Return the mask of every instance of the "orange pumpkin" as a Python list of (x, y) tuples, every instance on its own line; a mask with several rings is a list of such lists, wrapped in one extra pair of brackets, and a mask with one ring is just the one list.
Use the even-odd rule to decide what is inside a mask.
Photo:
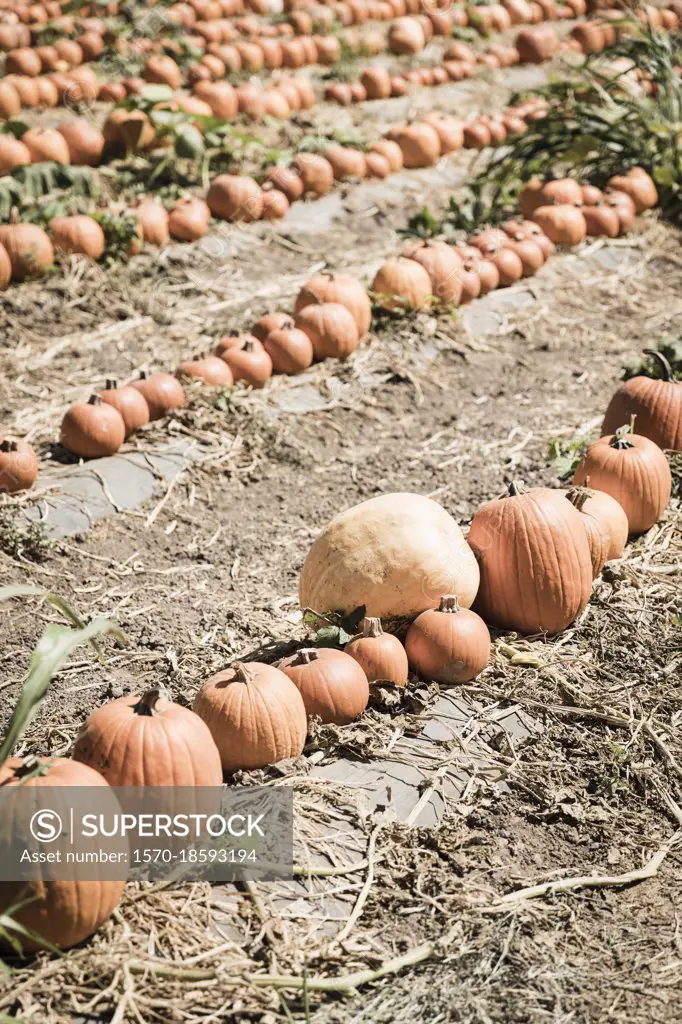
[(263, 196), (261, 188), (254, 179), (244, 176), (226, 175), (218, 175), (211, 183), (206, 196), (206, 201), (213, 215), (219, 218), (233, 221), (249, 223), (259, 219), (263, 211)]
[(358, 279), (348, 274), (323, 271), (316, 274), (302, 287), (297, 296), (294, 311), (296, 315), (306, 306), (319, 303), (338, 303), (346, 307), (354, 318), (361, 338), (368, 332), (371, 322), (371, 303), (365, 287)]
[(150, 689), (141, 696), (123, 696), (103, 705), (91, 714), (78, 735), (73, 753), (74, 760), (88, 765), (97, 771), (113, 787), (140, 786), (219, 786), (223, 783), (220, 756), (206, 724), (192, 711), (171, 701), (162, 689)]
[(634, 417), (635, 432), (649, 439), (663, 449), (682, 452), (682, 382), (675, 380), (668, 360), (656, 350), (644, 350), (659, 363), (662, 371), (662, 380), (642, 375), (633, 377), (622, 384), (611, 398), (602, 427), (602, 434), (612, 434)]
[(344, 306), (339, 303), (323, 302), (323, 303), (305, 305), (296, 316), (296, 327), (304, 332), (310, 339), (316, 359), (333, 358), (345, 359), (355, 351), (360, 340), (356, 322), (351, 312)]
[(431, 278), (425, 268), (414, 260), (403, 257), (388, 259), (379, 269), (374, 278), (371, 289), (377, 296), (377, 303), (384, 309), (391, 311), (401, 311), (416, 310), (429, 306), (432, 290)]
[(23, 440), (7, 437), (0, 437), (0, 493), (15, 493), (32, 488), (38, 473), (38, 459), (32, 446)]
[(37, 225), (18, 223), (0, 226), (0, 242), (5, 248), (11, 263), (13, 280), (22, 281), (41, 274), (54, 263), (54, 250), (48, 235)]
[(291, 375), (296, 375), (302, 372), (312, 364), (314, 357), (314, 352), (311, 340), (308, 334), (294, 326), (294, 321), (287, 317), (280, 327), (273, 329), (266, 337), (263, 343), (265, 349), (271, 359), (274, 372)]
[(491, 642), (488, 629), (481, 617), (469, 609), (460, 608), (457, 596), (442, 596), (438, 609), (429, 609), (421, 613), (409, 627), (406, 637), (405, 646), (409, 662), (422, 676), (440, 683), (449, 684), (468, 682), (480, 674), (489, 663)]
[(454, 249), (445, 243), (431, 240), (421, 240), (407, 244), (403, 250), (404, 256), (419, 263), (427, 272), (431, 281), (431, 293), (441, 303), (452, 306), (458, 306), (461, 299), (462, 286), (458, 275), (462, 265), (462, 261)]
[(150, 420), (154, 421), (162, 418), (171, 410), (184, 407), (185, 403), (185, 396), (183, 388), (177, 379), (168, 373), (160, 372), (148, 375), (144, 370), (138, 379), (131, 382), (130, 386), (138, 390), (146, 400), (149, 410)]
[(272, 375), (273, 364), (269, 354), (258, 339), (247, 335), (239, 346), (232, 346), (225, 350), (220, 357), (230, 368), (235, 382), (241, 381), (254, 388), (262, 388)]
[[(75, 881), (48, 878), (42, 881), (0, 882), (0, 914), (13, 908), (12, 917), (17, 923), (49, 944), (64, 949), (75, 946), (90, 936), (104, 924), (118, 904), (125, 887), (125, 881), (109, 881), (94, 879)], [(59, 787), (103, 787), (100, 802), (109, 812), (118, 807), (106, 781), (91, 768), (70, 759), (50, 757), (43, 760), (11, 758), (0, 768), (0, 785), (4, 789), (15, 786), (30, 787), (50, 786), (51, 809), (67, 820), (71, 804), (67, 796), (62, 800), (59, 796)], [(20, 943), (24, 953), (42, 949), (44, 944), (22, 934)], [(97, 855), (94, 844), (89, 853)]]
[(296, 654), (283, 660), (278, 666), (292, 681), (300, 692), (308, 716), (319, 716), (323, 723), (345, 725), (352, 721), (366, 709), (369, 698), (369, 686), (366, 674), (357, 661), (342, 651), (325, 648), (300, 649)]
[(567, 492), (567, 498), (581, 514), (589, 543), (594, 579), (599, 576), (605, 563), (611, 559), (621, 557), (627, 540), (629, 530), (627, 517), (622, 507), (614, 498), (604, 492), (596, 491), (586, 487), (574, 487)]
[(602, 437), (589, 446), (575, 473), (574, 483), (605, 492), (618, 501), (627, 515), (630, 534), (640, 534), (648, 530), (661, 516), (670, 498), (672, 483), (669, 465), (663, 452), (653, 441), (639, 434), (616, 433)]
[(60, 441), (64, 448), (82, 458), (99, 458), (113, 455), (119, 450), (125, 439), (126, 431), (123, 418), (116, 408), (103, 402), (99, 396), (92, 395), (88, 401), (74, 404), (66, 412), (61, 424)]
[(344, 648), (345, 652), (353, 658), (363, 670), (368, 682), (389, 682), (399, 687), (405, 687), (408, 677), (408, 659), (404, 648), (396, 636), (383, 631), (380, 617), (365, 617), (360, 624), (360, 633), (352, 638)]
[(99, 223), (91, 217), (83, 215), (53, 218), (48, 225), (48, 232), (55, 250), (59, 252), (73, 254), (83, 254), (94, 260), (100, 259), (104, 252), (106, 242), (104, 233)]
[(592, 565), (586, 533), (579, 514), (566, 499), (563, 492), (542, 487), (527, 490), (514, 482), (506, 494), (483, 505), (474, 517), (467, 541), (477, 557), (481, 574), (480, 588), (473, 607), (489, 624), (527, 634), (543, 632), (554, 633), (566, 628), (584, 608), (590, 596), (592, 580)]
[(195, 698), (193, 709), (206, 723), (220, 752), (223, 769), (227, 772), (260, 768), (287, 758), (299, 757), (303, 751), (307, 730), (307, 718), (304, 702), (295, 684), (278, 668), (253, 661), (247, 664), (237, 663), (206, 681)]
[(146, 400), (140, 391), (130, 386), (118, 388), (115, 380), (108, 379), (106, 383), (106, 388), (98, 393), (102, 401), (116, 409), (120, 414), (124, 422), (126, 438), (150, 421), (150, 413)]
[(553, 206), (539, 206), (530, 216), (542, 229), (552, 243), (573, 246), (577, 245), (585, 240), (587, 233), (587, 225), (582, 210), (566, 203)]

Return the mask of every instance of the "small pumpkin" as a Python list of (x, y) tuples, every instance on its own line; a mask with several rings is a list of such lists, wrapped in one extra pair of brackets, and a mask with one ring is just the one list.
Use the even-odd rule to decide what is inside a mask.
[(271, 188), (267, 184), (263, 186), (262, 196), (262, 219), (270, 221), (279, 220), (285, 217), (289, 209), (290, 205), (288, 198), (284, 193), (278, 190)]
[(519, 253), (509, 245), (499, 248), (493, 247), (483, 251), (483, 255), (494, 263), (498, 271), (499, 277), (499, 287), (508, 287), (518, 282), (524, 275), (524, 263)]
[(291, 679), (300, 693), (308, 716), (319, 716), (323, 723), (342, 725), (350, 723), (366, 709), (369, 698), (369, 686), (367, 676), (358, 661), (342, 651), (328, 648), (300, 649), (296, 654), (280, 662), (278, 667)]
[(91, 217), (83, 215), (53, 218), (48, 225), (48, 232), (55, 251), (64, 253), (85, 255), (94, 260), (100, 259), (104, 252), (106, 242), (104, 233), (99, 223)]
[(271, 359), (274, 372), (291, 375), (296, 375), (302, 372), (312, 364), (314, 357), (313, 345), (308, 334), (294, 326), (294, 320), (286, 319), (280, 327), (274, 329), (267, 335), (263, 344), (266, 351)]
[(140, 391), (130, 386), (118, 388), (115, 380), (108, 379), (104, 390), (99, 392), (99, 396), (102, 401), (116, 409), (120, 414), (124, 422), (126, 439), (150, 421), (150, 413), (146, 400)]
[(617, 432), (600, 438), (589, 446), (574, 475), (574, 483), (607, 493), (621, 505), (627, 516), (630, 534), (642, 534), (658, 521), (670, 498), (672, 483), (670, 469), (664, 453), (653, 441), (641, 435)]
[(0, 242), (4, 247), (11, 262), (12, 280), (20, 281), (38, 276), (54, 264), (54, 250), (48, 235), (37, 225), (18, 223), (0, 226)]
[(201, 238), (207, 233), (210, 220), (211, 212), (208, 206), (204, 201), (188, 195), (178, 200), (169, 214), (168, 223), (168, 229), (171, 237), (180, 241), (192, 242)]
[(212, 214), (219, 218), (239, 222), (249, 223), (260, 219), (263, 211), (263, 196), (261, 188), (254, 179), (244, 176), (224, 174), (218, 176), (212, 180), (206, 198), (207, 204)]
[(541, 206), (534, 210), (531, 217), (542, 229), (552, 243), (574, 246), (579, 244), (585, 240), (587, 233), (587, 225), (582, 210), (567, 204), (559, 204), (552, 206)]
[(293, 170), (301, 177), (305, 194), (311, 193), (317, 195), (327, 194), (333, 188), (334, 178), (333, 170), (329, 161), (319, 154), (304, 152), (297, 155), (292, 163)]
[(154, 198), (148, 197), (142, 200), (133, 210), (142, 234), (144, 242), (151, 245), (162, 246), (168, 242), (169, 236), (169, 217), (168, 213), (162, 204)]
[(391, 77), (389, 71), (383, 67), (372, 67), (366, 69), (361, 76), (361, 82), (366, 91), (368, 99), (385, 99), (391, 96)]
[(541, 191), (542, 205), (566, 204), (578, 206), (582, 206), (582, 188), (578, 182), (571, 178), (566, 177), (555, 179), (549, 181), (544, 184)]
[(602, 434), (612, 434), (622, 425), (634, 419), (636, 433), (648, 438), (663, 449), (682, 452), (682, 382), (675, 380), (670, 363), (664, 355), (656, 350), (646, 349), (646, 353), (656, 360), (660, 367), (662, 379), (641, 375), (633, 377), (623, 383), (611, 398), (602, 427)]
[(481, 581), (474, 608), (487, 623), (524, 634), (543, 632), (554, 633), (566, 628), (584, 608), (590, 596), (592, 581), (592, 565), (587, 537), (580, 515), (566, 499), (563, 492), (541, 487), (527, 490), (514, 481), (506, 494), (484, 504), (474, 516), (467, 539), (479, 563)]
[(223, 120), (234, 120), (239, 112), (239, 103), (236, 91), (228, 81), (210, 82), (197, 82), (193, 89), (194, 94), (207, 103), (211, 109), (214, 116)]
[(423, 25), (415, 18), (407, 16), (399, 18), (392, 24), (388, 38), (388, 45), (391, 53), (398, 55), (407, 55), (419, 53), (424, 49), (426, 42)]
[(74, 760), (88, 765), (96, 771), (113, 787), (140, 786), (168, 786), (185, 787), (220, 786), (222, 782), (221, 758), (207, 726), (194, 712), (173, 702), (161, 688), (153, 688), (140, 695), (123, 696), (103, 705), (91, 714), (78, 735), (73, 753)]
[(423, 121), (435, 128), (440, 140), (441, 153), (445, 155), (460, 149), (464, 144), (464, 136), (463, 123), (450, 115), (436, 111), (430, 111), (424, 116)]
[(22, 101), (16, 87), (10, 81), (0, 81), (0, 117), (7, 119), (13, 118), (20, 112), (22, 105)]
[(585, 487), (573, 487), (567, 492), (566, 497), (581, 514), (589, 544), (593, 570), (593, 575), (595, 579), (600, 575), (605, 563), (611, 559), (621, 557), (628, 537), (629, 528), (626, 514), (621, 505), (608, 494)]
[(314, 609), (321, 614), (333, 610), (347, 615), (362, 606), (368, 615), (386, 620), (401, 616), (411, 617), (437, 604), (443, 589), (457, 594), (464, 608), (472, 604), (478, 585), (478, 567), (457, 523), (438, 503), (417, 494), (386, 494), (368, 500), (335, 516), (316, 538), (306, 558), (300, 577), (301, 607)]
[(428, 679), (444, 684), (451, 684), (468, 682), (478, 676), (489, 663), (491, 643), (489, 631), (483, 619), (470, 609), (460, 608), (457, 595), (447, 595), (442, 597), (438, 608), (425, 610), (412, 623), (406, 635), (405, 646), (409, 662), (415, 670)]
[(29, 150), (21, 141), (10, 134), (0, 134), (0, 174), (5, 175), (11, 172), (14, 168), (27, 165), (31, 162), (31, 156)]
[(347, 308), (354, 318), (361, 338), (367, 333), (371, 324), (371, 303), (365, 287), (358, 279), (348, 274), (323, 271), (316, 274), (302, 287), (297, 296), (293, 313), (297, 314), (306, 306), (318, 303), (339, 303)]
[(464, 146), (467, 148), (484, 149), (492, 144), (492, 135), (489, 127), (483, 120), (478, 119), (464, 124), (463, 131)]
[[(263, 342), (271, 332), (286, 325), (293, 326), (293, 322), (289, 314), (279, 311), (262, 316), (255, 324), (250, 333), (260, 341)], [(216, 354), (221, 354), (217, 351)]]
[(24, 132), (21, 140), (28, 150), (32, 163), (44, 162), (48, 161), (68, 165), (70, 161), (70, 155), (67, 143), (63, 136), (55, 129), (46, 129), (34, 128)]
[(15, 493), (32, 488), (38, 473), (38, 459), (32, 446), (23, 440), (3, 436), (0, 440), (0, 493)]
[(271, 358), (261, 342), (255, 337), (246, 336), (243, 340), (241, 345), (228, 348), (220, 357), (229, 367), (235, 382), (241, 381), (254, 388), (262, 388), (272, 375), (273, 367)]
[(439, 134), (433, 126), (425, 122), (418, 122), (413, 124), (404, 125), (389, 132), (387, 136), (388, 140), (396, 142), (400, 148), (405, 169), (421, 168), (435, 165), (441, 157), (441, 144)]
[(335, 179), (340, 180), (362, 179), (366, 177), (367, 169), (365, 157), (362, 151), (347, 146), (333, 145), (325, 149), (324, 154), (326, 160), (330, 163)]
[(101, 163), (102, 153), (105, 141), (102, 132), (83, 118), (60, 126), (58, 130), (66, 143), (71, 164), (77, 166), (84, 166), (97, 167)]
[(176, 90), (180, 88), (182, 84), (182, 72), (172, 57), (164, 55), (156, 55), (149, 58), (145, 65), (142, 73), (145, 80), (150, 83), (168, 85), (171, 89)]
[(402, 149), (398, 143), (390, 139), (382, 139), (370, 146), (371, 152), (375, 152), (380, 154), (388, 161), (391, 173), (396, 173), (402, 169), (404, 165)]
[(159, 372), (149, 375), (143, 370), (139, 378), (131, 383), (131, 386), (139, 391), (145, 399), (149, 409), (150, 421), (155, 421), (162, 418), (171, 410), (184, 407), (185, 403), (185, 395), (182, 386), (178, 380), (170, 374), (165, 372)]
[(378, 152), (369, 151), (365, 153), (365, 157), (367, 172), (367, 176), (371, 178), (383, 179), (389, 176), (391, 172), (388, 160)]
[(525, 218), (530, 218), (536, 209), (544, 204), (543, 191), (546, 183), (540, 178), (531, 178), (524, 186), (519, 195), (519, 206), (522, 213)]
[(630, 232), (634, 225), (636, 214), (635, 205), (630, 195), (621, 191), (613, 190), (607, 190), (604, 194), (604, 198), (606, 205), (617, 213), (619, 221), (619, 235), (624, 235)]
[[(12, 918), (30, 933), (36, 934), (42, 942), (25, 935), (21, 935), (20, 944), (24, 953), (44, 948), (44, 943), (64, 949), (77, 945), (97, 931), (111, 915), (123, 893), (126, 882), (95, 879), (76, 881), (49, 878), (44, 880), (13, 882), (0, 882), (0, 914), (12, 909)], [(120, 809), (106, 781), (90, 767), (67, 758), (51, 757), (40, 761), (36, 758), (9, 758), (0, 769), (0, 786), (4, 790), (12, 786), (50, 787), (50, 807), (67, 821), (70, 807), (68, 793), (62, 800), (59, 796), (59, 787), (102, 787), (102, 795), (93, 799), (108, 812)], [(96, 857), (98, 840), (93, 840), (90, 854)]]
[(525, 237), (520, 232), (515, 235), (510, 236), (507, 244), (507, 248), (518, 256), (521, 261), (523, 273), (523, 277), (531, 276), (537, 272), (545, 262), (545, 258), (542, 250), (538, 244), (530, 238)]
[(299, 200), (303, 195), (305, 186), (303, 179), (298, 171), (295, 167), (280, 167), (270, 169), (266, 177), (266, 184), (281, 192), (286, 196), (290, 203)]
[(597, 187), (590, 184), (584, 184), (580, 186), (581, 194), (581, 199), (583, 206), (596, 206), (604, 199), (604, 193)]
[(614, 176), (606, 183), (610, 189), (624, 192), (631, 197), (635, 205), (635, 209), (637, 214), (655, 206), (658, 201), (658, 194), (653, 179), (641, 168), (632, 168), (627, 174)]
[(380, 617), (364, 617), (360, 624), (360, 632), (346, 644), (344, 651), (354, 659), (363, 670), (369, 683), (380, 682), (389, 682), (399, 687), (405, 687), (408, 677), (408, 659), (404, 648), (396, 636), (383, 631)]
[(403, 250), (404, 256), (419, 263), (428, 273), (431, 283), (431, 293), (438, 301), (447, 305), (458, 306), (461, 299), (462, 286), (458, 275), (462, 265), (462, 261), (454, 249), (445, 243), (427, 239), (408, 243)]
[(304, 332), (310, 339), (316, 359), (333, 358), (345, 359), (355, 351), (360, 340), (356, 322), (351, 312), (344, 306), (339, 303), (324, 302), (324, 303), (305, 305), (296, 316), (296, 327)]
[(219, 750), (223, 769), (230, 773), (264, 767), (286, 758), (298, 758), (303, 751), (307, 730), (307, 717), (303, 699), (296, 686), (280, 668), (252, 661), (247, 664), (237, 663), (206, 681), (195, 698), (193, 709), (206, 723)]
[(383, 309), (398, 311), (415, 310), (428, 306), (432, 292), (432, 284), (428, 272), (419, 262), (403, 257), (388, 259), (379, 269), (374, 278), (371, 289), (377, 296), (377, 302)]
[(621, 232), (621, 223), (617, 210), (602, 201), (594, 205), (583, 207), (582, 212), (586, 225), (587, 235), (591, 237), (599, 237), (603, 236), (613, 238), (618, 237)]
[(64, 448), (82, 458), (96, 458), (114, 455), (124, 442), (126, 433), (124, 420), (118, 410), (102, 401), (97, 395), (92, 395), (88, 401), (72, 405), (65, 414), (61, 424), (60, 441)]
[(179, 364), (176, 372), (179, 379), (186, 378), (212, 386), (218, 386), (229, 387), (233, 382), (233, 375), (231, 369), (222, 358), (212, 355), (203, 355), (191, 360), (185, 360)]

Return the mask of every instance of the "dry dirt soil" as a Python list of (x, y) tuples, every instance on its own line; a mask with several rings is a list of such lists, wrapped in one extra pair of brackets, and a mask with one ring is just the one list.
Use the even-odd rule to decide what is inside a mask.
[[(529, 742), (499, 751), (506, 787), (480, 784), (431, 831), (387, 822), (377, 834), (375, 875), (362, 913), (341, 951), (312, 940), (304, 920), (272, 935), (245, 901), (247, 976), (274, 962), (283, 973), (337, 976), (435, 942), (435, 956), (346, 996), (223, 986), (209, 976), (191, 980), (129, 968), (150, 954), (180, 963), (196, 955), (207, 976), (219, 961), (208, 925), (209, 895), (201, 884), (161, 893), (130, 889), (114, 918), (90, 944), (62, 961), (42, 955), (0, 984), (0, 1011), (31, 1021), (301, 1021), (378, 1024), (400, 1021), (517, 1024), (651, 1024), (678, 1018), (682, 981), (680, 858), (682, 645), (680, 585), (682, 541), (678, 475), (677, 498), (659, 526), (629, 547), (626, 559), (606, 568), (580, 621), (559, 639), (497, 637), (493, 664), (466, 692), (485, 706), (512, 704), (525, 708), (543, 727)], [(38, 531), (25, 531), (16, 501), (0, 504), (0, 583), (34, 582), (66, 597), (83, 616), (104, 615), (119, 621), (129, 643), (123, 650), (106, 641), (107, 670), (81, 649), (55, 679), (21, 749), (66, 755), (87, 712), (111, 696), (162, 683), (187, 705), (203, 680), (239, 655), (271, 640), (300, 638), (296, 578), (313, 537), (335, 512), (384, 491), (413, 491), (435, 497), (465, 526), (480, 504), (518, 477), (533, 485), (559, 483), (548, 442), (594, 435), (624, 359), (657, 335), (676, 330), (682, 309), (679, 234), (650, 218), (630, 241), (557, 256), (529, 285), (532, 302), (489, 307), (487, 315), (379, 319), (367, 346), (344, 368), (324, 364), (299, 380), (222, 401), (195, 388), (185, 411), (143, 433), (134, 444), (149, 451), (172, 438), (194, 442), (200, 458), (148, 505), (95, 524), (88, 532), (45, 547)], [(127, 377), (140, 365), (173, 366), (181, 356), (268, 311), (290, 305), (299, 283), (320, 263), (364, 276), (401, 244), (396, 232), (424, 202), (440, 213), (447, 197), (436, 172), (426, 172), (400, 193), (359, 205), (351, 189), (336, 221), (278, 231), (224, 229), (219, 246), (179, 247), (106, 273), (74, 263), (46, 285), (16, 288), (3, 296), (0, 353), (0, 421), (31, 436), (45, 458), (58, 463), (65, 455), (53, 444), (63, 406), (107, 376)], [(20, 690), (32, 645), (55, 611), (32, 600), (1, 607), (0, 714), (5, 721)], [(498, 898), (525, 885), (596, 875), (596, 884), (500, 907)], [(649, 879), (610, 887), (603, 879), (641, 869), (660, 851)], [(379, 754), (384, 742), (379, 712), (368, 718)], [(306, 758), (286, 771), (305, 788)], [(355, 732), (357, 756), (370, 756), (360, 723)], [(314, 385), (320, 407), (305, 411)], [(238, 243), (239, 259), (224, 255)]]

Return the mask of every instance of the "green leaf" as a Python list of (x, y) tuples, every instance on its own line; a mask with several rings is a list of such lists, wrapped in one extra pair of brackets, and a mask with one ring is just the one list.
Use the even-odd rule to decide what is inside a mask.
[(29, 126), (24, 122), (13, 119), (5, 122), (2, 126), (1, 131), (5, 134), (11, 134), (19, 139), (29, 130)]
[(178, 131), (175, 143), (175, 152), (178, 157), (194, 160), (200, 159), (204, 152), (204, 143), (200, 132), (193, 125), (187, 125)]
[(669, 186), (673, 185), (677, 179), (677, 175), (672, 167), (659, 166), (654, 169), (653, 174), (656, 183)]
[(43, 700), (51, 679), (75, 647), (93, 640), (96, 636), (113, 633), (123, 642), (123, 635), (115, 622), (97, 617), (85, 627), (76, 629), (54, 623), (49, 624), (44, 631), (32, 655), (29, 673), (11, 717), (4, 740), (0, 746), (0, 767), (4, 764), (31, 721)]

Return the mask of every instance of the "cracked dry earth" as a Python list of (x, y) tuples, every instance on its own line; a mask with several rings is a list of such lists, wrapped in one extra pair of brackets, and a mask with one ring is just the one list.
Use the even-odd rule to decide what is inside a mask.
[[(114, 918), (88, 946), (59, 962), (42, 955), (0, 983), (0, 1012), (37, 1021), (112, 1020), (126, 984), (134, 994), (121, 1020), (184, 1021), (444, 1022), (649, 1024), (677, 1019), (682, 983), (680, 856), (682, 753), (680, 749), (682, 517), (678, 494), (662, 522), (605, 571), (581, 620), (558, 639), (496, 637), (494, 663), (460, 694), (490, 715), (496, 708), (520, 708), (534, 725), (518, 743), (499, 733), (487, 748), (497, 768), (495, 780), (482, 773), (455, 800), (445, 800), (435, 829), (360, 814), (361, 856), (375, 827), (375, 860), (363, 910), (341, 947), (326, 946), (313, 919), (278, 909), (276, 883), (263, 887), (277, 926), (268, 942), (247, 898), (234, 905), (248, 967), (238, 989), (223, 986), (205, 887), (126, 896)], [(68, 754), (80, 724), (94, 706), (116, 694), (163, 682), (185, 704), (208, 675), (265, 642), (303, 636), (297, 601), (297, 575), (313, 536), (336, 511), (380, 492), (410, 490), (435, 497), (463, 524), (513, 477), (556, 486), (557, 473), (547, 454), (550, 439), (594, 435), (623, 361), (655, 335), (675, 330), (682, 308), (678, 233), (650, 218), (630, 240), (557, 256), (530, 282), (451, 317), (379, 320), (368, 345), (347, 366), (318, 366), (303, 377), (219, 405), (198, 390), (174, 421), (143, 432), (134, 444), (149, 452), (180, 440), (196, 455), (171, 485), (162, 484), (150, 500), (43, 548), (13, 502), (0, 505), (0, 581), (45, 585), (68, 599), (84, 615), (116, 618), (129, 641), (124, 650), (107, 642), (107, 670), (82, 648), (56, 677), (22, 747), (43, 753)], [(353, 204), (325, 229), (292, 228), (280, 236), (244, 232), (238, 274), (187, 247), (174, 247), (164, 267), (139, 264), (112, 274), (73, 269), (66, 282), (15, 289), (6, 302), (0, 405), (4, 420), (28, 433), (54, 463), (44, 478), (56, 492), (65, 469), (51, 446), (62, 408), (91, 383), (142, 364), (172, 365), (189, 345), (293, 300), (298, 285), (321, 260), (369, 278), (374, 267), (401, 243), (395, 232), (425, 202), (440, 211), (443, 186), (435, 171), (413, 176), (401, 200), (376, 198), (359, 213)], [(435, 955), (348, 995), (258, 989), (248, 977), (275, 963), (282, 973), (339, 976), (407, 953), (425, 943), (434, 943)], [(18, 694), (31, 647), (54, 611), (16, 600), (1, 607), (0, 687), (4, 722)], [(359, 760), (380, 757), (410, 716), (401, 708), (367, 715), (340, 749)], [(128, 969), (151, 952), (168, 961), (200, 957), (205, 976), (191, 980)], [(498, 902), (518, 888), (580, 875), (598, 882), (524, 902)], [(603, 878), (638, 871), (662, 851), (650, 878), (610, 887)], [(311, 766), (308, 753), (281, 776), (306, 792)], [(360, 869), (339, 894), (347, 916), (367, 876)], [(60, 323), (45, 319), (68, 292)], [(467, 758), (450, 748), (445, 773)], [(162, 279), (164, 303), (154, 299), (154, 284)]]

